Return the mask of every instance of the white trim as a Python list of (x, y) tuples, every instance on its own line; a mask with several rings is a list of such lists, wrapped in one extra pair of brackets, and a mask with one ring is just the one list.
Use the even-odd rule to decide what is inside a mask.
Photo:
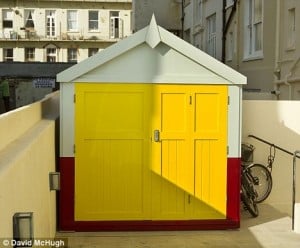
[(227, 137), (229, 149), (228, 157), (231, 158), (240, 158), (241, 131), (242, 106), (242, 91), (241, 87), (233, 86), (229, 86), (228, 89), (228, 95), (230, 98), (230, 103), (228, 107), (228, 128), (227, 132), (228, 138)]
[(75, 145), (74, 136), (74, 115), (74, 84), (70, 83), (66, 83), (59, 86), (61, 87), (60, 92), (60, 131), (60, 157), (74, 157), (74, 143)]
[[(213, 74), (222, 78), (225, 83), (232, 84), (238, 84), (236, 85), (246, 84), (246, 77), (205, 53), (159, 26), (157, 26), (155, 19), (152, 19), (150, 25), (127, 38), (115, 44), (74, 66), (58, 74), (57, 79), (58, 82), (73, 82), (92, 71), (110, 61), (128, 52), (132, 49), (146, 42), (152, 49), (156, 49), (157, 45), (162, 42), (168, 47), (192, 61), (201, 68), (205, 68)], [(176, 81), (185, 82), (185, 76), (180, 76)], [(153, 79), (154, 78), (160, 75), (152, 75)], [(212, 82), (207, 81), (207, 85)]]
[[(244, 49), (243, 56), (244, 60), (249, 59), (249, 60), (256, 59), (263, 57), (263, 43), (264, 39), (263, 35), (264, 13), (264, 1), (260, 0), (261, 2), (261, 21), (255, 21), (255, 15), (254, 8), (255, 0), (246, 0), (244, 4), (245, 4), (244, 9)], [(255, 27), (259, 25), (260, 23), (261, 27), (260, 33), (261, 37), (260, 44), (261, 46), (261, 50), (255, 50), (256, 40)]]

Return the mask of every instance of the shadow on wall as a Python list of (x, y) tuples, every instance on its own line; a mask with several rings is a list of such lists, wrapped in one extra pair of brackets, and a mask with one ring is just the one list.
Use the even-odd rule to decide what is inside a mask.
[[(253, 144), (256, 148), (254, 152), (254, 161), (258, 163), (267, 164), (267, 160), (269, 153), (269, 145), (248, 137), (251, 134), (268, 141), (293, 153), (296, 150), (300, 150), (300, 101), (243, 101), (243, 113), (242, 136), (242, 141)], [(292, 156), (277, 149), (272, 173), (273, 181), (273, 188), (271, 194), (266, 202), (291, 215), (292, 203), (292, 174), (293, 158)], [(300, 202), (300, 161), (298, 158), (297, 163), (297, 178), (298, 182), (296, 190), (296, 202)]]

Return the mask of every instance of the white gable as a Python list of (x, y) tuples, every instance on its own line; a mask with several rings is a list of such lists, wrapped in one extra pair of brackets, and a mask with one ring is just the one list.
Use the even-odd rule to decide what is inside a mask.
[(99, 53), (72, 67), (64, 71), (57, 75), (57, 82), (85, 82), (146, 83), (157, 83), (220, 84), (246, 84), (246, 77), (208, 55), (195, 47), (156, 25), (154, 17), (149, 26)]
[(81, 76), (76, 79), (76, 82), (103, 82), (112, 83), (116, 82), (127, 83), (173, 83), (208, 84), (229, 84), (230, 82), (226, 79), (214, 73), (202, 66), (198, 64), (162, 43), (161, 43), (154, 49), (150, 48), (147, 44), (143, 43), (134, 49), (122, 54), (115, 59), (109, 61)]

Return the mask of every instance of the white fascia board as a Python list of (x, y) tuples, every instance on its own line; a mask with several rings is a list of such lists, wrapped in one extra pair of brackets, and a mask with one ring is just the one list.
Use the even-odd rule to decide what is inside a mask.
[(79, 63), (58, 74), (57, 75), (57, 81), (62, 83), (65, 82), (74, 82), (79, 77), (100, 66), (105, 63), (122, 54), (130, 50), (135, 47), (144, 42), (148, 31), (148, 27), (147, 27), (132, 35), (125, 39), (120, 41), (117, 43), (109, 47)]
[(199, 49), (186, 42), (164, 29), (159, 26), (159, 31), (162, 42), (174, 49), (185, 56), (193, 60), (197, 63), (223, 78), (233, 84), (240, 85), (247, 83), (247, 78), (243, 75), (226, 65), (215, 59)]

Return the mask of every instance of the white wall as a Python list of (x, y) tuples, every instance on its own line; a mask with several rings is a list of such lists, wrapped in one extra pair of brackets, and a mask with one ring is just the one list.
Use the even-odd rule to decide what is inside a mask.
[[(242, 141), (253, 144), (256, 148), (254, 154), (254, 158), (255, 162), (266, 164), (269, 151), (269, 146), (252, 138), (246, 137), (250, 134), (257, 136), (266, 140), (289, 151), (293, 152), (300, 149), (300, 101), (243, 101)], [(272, 175), (273, 177), (273, 188), (270, 197), (265, 201), (280, 211), (291, 214), (292, 202), (292, 169), (293, 157), (277, 149)], [(297, 159), (297, 181), (298, 181), (296, 193), (297, 195), (296, 202), (300, 202), (300, 159)]]
[(16, 212), (33, 212), (34, 237), (39, 238), (54, 238), (56, 231), (56, 193), (49, 190), (49, 172), (55, 172), (55, 121), (58, 117), (59, 95), (57, 91), (41, 101), (34, 103), (4, 114), (0, 115), (0, 210), (0, 238), (12, 238), (13, 234), (13, 224), (12, 220), (13, 216)]

